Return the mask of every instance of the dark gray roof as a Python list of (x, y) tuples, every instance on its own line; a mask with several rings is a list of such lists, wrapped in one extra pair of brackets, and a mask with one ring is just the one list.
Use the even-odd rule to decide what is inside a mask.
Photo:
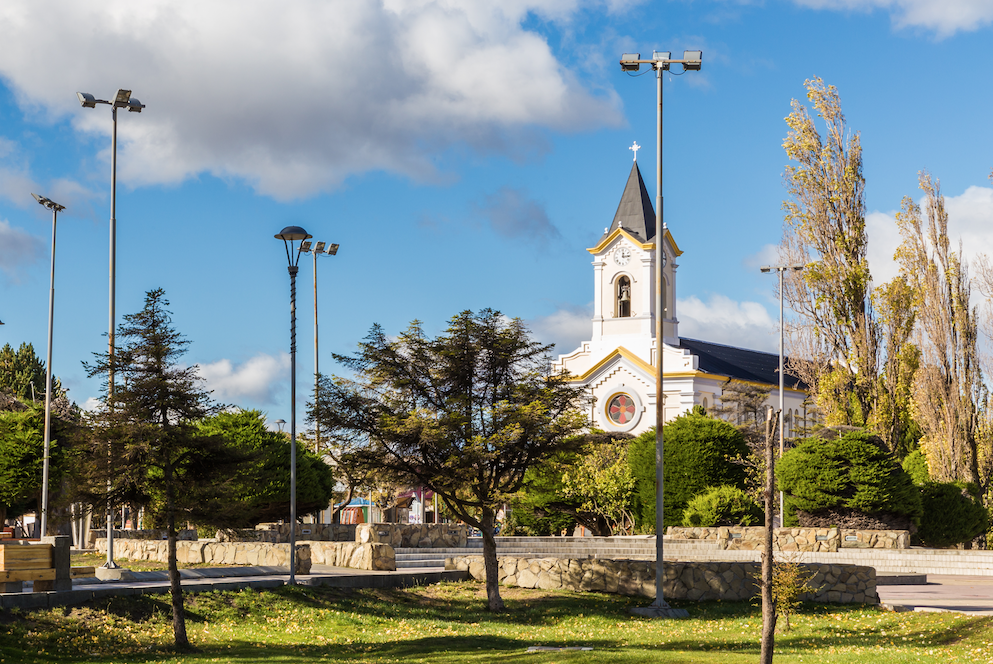
[[(721, 375), (740, 380), (756, 382), (777, 386), (779, 382), (778, 368), (779, 364), (779, 355), (686, 338), (680, 338), (678, 347), (689, 351), (699, 358), (699, 370), (707, 373)], [(804, 390), (808, 387), (797, 378), (789, 374), (787, 369), (784, 379), (784, 386)], [(788, 366), (788, 358), (784, 358), (784, 366)]]
[(634, 162), (613, 221), (606, 234), (608, 235), (620, 226), (643, 242), (650, 242), (655, 240), (656, 217), (653, 205), (636, 162)]

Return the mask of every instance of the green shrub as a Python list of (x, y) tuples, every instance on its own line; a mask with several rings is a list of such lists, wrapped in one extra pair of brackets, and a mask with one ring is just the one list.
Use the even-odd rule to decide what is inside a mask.
[(918, 449), (913, 451), (905, 457), (902, 463), (903, 470), (908, 473), (915, 485), (922, 486), (931, 481), (926, 458), (922, 452)]
[(829, 439), (820, 436), (804, 439), (782, 457), (775, 468), (780, 489), (790, 496), (789, 502), (794, 508), (810, 513), (833, 509), (848, 509), (867, 514), (886, 513), (909, 516), (915, 523), (921, 516), (921, 504), (920, 493), (910, 477), (895, 461), (876, 438), (862, 430), (849, 430), (842, 433), (826, 431), (824, 435), (835, 437)]
[[(737, 462), (748, 454), (748, 447), (742, 434), (733, 425), (698, 412), (692, 412), (680, 416), (664, 426), (664, 465), (665, 505), (664, 524), (669, 527), (682, 525), (684, 512), (689, 500), (709, 487), (727, 485), (742, 487), (745, 479), (744, 467)], [(634, 513), (638, 532), (649, 532), (655, 521), (655, 428), (632, 440), (628, 455), (636, 482)]]
[(709, 489), (690, 500), (683, 514), (683, 525), (690, 527), (734, 526), (738, 525), (747, 526), (762, 525), (764, 521), (764, 511), (748, 493), (737, 487), (725, 485)]
[(980, 493), (975, 484), (960, 482), (941, 483), (927, 482), (921, 489), (921, 493), (924, 512), (917, 535), (927, 547), (946, 547), (969, 541), (981, 534), (988, 527), (989, 517), (987, 509), (982, 505)]

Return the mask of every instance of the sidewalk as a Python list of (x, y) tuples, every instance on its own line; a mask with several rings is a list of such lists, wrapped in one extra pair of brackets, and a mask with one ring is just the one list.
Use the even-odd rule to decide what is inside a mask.
[[(162, 571), (150, 572), (133, 572), (131, 581), (102, 582), (95, 578), (74, 579), (72, 591), (63, 592), (27, 592), (31, 584), (25, 583), (26, 591), (21, 593), (0, 593), (0, 609), (19, 608), (28, 609), (81, 604), (89, 600), (112, 596), (122, 596), (142, 594), (164, 594), (169, 592), (168, 572)], [(446, 581), (464, 580), (467, 576), (466, 572), (449, 571), (439, 568), (407, 569), (396, 571), (372, 571), (315, 565), (309, 574), (296, 576), (296, 585), (361, 588), (406, 587)], [(277, 567), (223, 567), (219, 568), (197, 568), (180, 570), (183, 591), (194, 593), (248, 588), (273, 588), (288, 584), (289, 578), (288, 569)]]
[(924, 585), (878, 585), (877, 590), (881, 604), (886, 608), (897, 611), (947, 611), (958, 612), (973, 616), (993, 615), (993, 578), (988, 576), (937, 575), (927, 574), (928, 583)]

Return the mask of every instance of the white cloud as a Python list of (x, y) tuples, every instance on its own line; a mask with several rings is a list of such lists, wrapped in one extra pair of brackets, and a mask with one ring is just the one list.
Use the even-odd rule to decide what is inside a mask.
[(778, 350), (778, 339), (776, 335), (778, 328), (778, 321), (771, 318), (763, 305), (753, 302), (737, 302), (723, 295), (713, 294), (705, 302), (695, 296), (677, 300), (677, 314), (680, 336), (736, 346), (749, 349), (774, 352)]
[(589, 340), (592, 332), (592, 304), (586, 306), (576, 307), (567, 307), (556, 311), (549, 315), (536, 318), (527, 322), (536, 339), (544, 343), (554, 343), (553, 356), (570, 353), (579, 347), (582, 342)]
[(73, 93), (79, 89), (107, 99), (121, 85), (129, 85), (147, 108), (139, 114), (121, 113), (119, 176), (130, 184), (177, 182), (202, 172), (246, 180), (262, 193), (287, 199), (332, 189), (352, 174), (384, 169), (425, 182), (440, 178), (436, 156), (454, 145), (523, 159), (545, 149), (538, 128), (568, 131), (620, 123), (619, 101), (612, 89), (593, 95), (557, 61), (544, 37), (521, 26), (530, 14), (564, 22), (579, 14), (583, 0), (521, 0), (493, 3), (470, 0), (389, 0), (380, 3), (349, 0), (298, 0), (290, 4), (250, 0), (181, 1), (177, 0), (5, 0), (0, 6), (0, 73), (25, 111), (56, 119), (68, 116), (79, 130), (107, 135), (111, 129), (106, 107), (80, 109)]
[(757, 270), (763, 266), (782, 264), (779, 253), (779, 245), (771, 244), (766, 244), (757, 252), (749, 256), (746, 256), (743, 262), (746, 268)]
[(551, 221), (543, 204), (529, 197), (526, 190), (504, 186), (500, 188), (495, 194), (487, 196), (482, 203), (472, 205), (474, 214), (484, 217), (498, 234), (510, 238), (525, 236), (536, 239), (555, 239), (561, 234)]
[(45, 251), (45, 244), (40, 238), (33, 236), (18, 228), (12, 227), (8, 221), (0, 219), (0, 268), (9, 280), (15, 283), (19, 281), (19, 272), (22, 267), (29, 265), (43, 258)]
[[(964, 258), (971, 264), (979, 254), (993, 255), (993, 236), (988, 232), (993, 225), (993, 188), (972, 186), (958, 196), (945, 196), (945, 204), (949, 219), (948, 232), (953, 251), (957, 252), (961, 239)], [(874, 284), (879, 285), (891, 280), (900, 271), (892, 257), (901, 241), (895, 220), (896, 211), (886, 212), (874, 212), (867, 215), (866, 221), (869, 240), (868, 257)], [(923, 199), (917, 199), (919, 205)]]
[(871, 11), (875, 9), (882, 9), (891, 12), (894, 23), (898, 28), (913, 27), (921, 27), (934, 31), (939, 38), (947, 37), (959, 31), (973, 31), (986, 26), (993, 22), (993, 4), (988, 0), (793, 0), (796, 4), (817, 9), (856, 11)]
[(86, 412), (96, 412), (101, 406), (103, 402), (100, 398), (94, 397), (90, 397), (81, 405), (81, 409)]
[(237, 366), (226, 358), (212, 363), (198, 365), (199, 374), (206, 382), (207, 388), (213, 392), (212, 396), (218, 401), (227, 403), (249, 401), (253, 405), (271, 405), (277, 403), (277, 392), (281, 390), (288, 379), (290, 366), (290, 357), (286, 352), (275, 357), (263, 354), (258, 355)]

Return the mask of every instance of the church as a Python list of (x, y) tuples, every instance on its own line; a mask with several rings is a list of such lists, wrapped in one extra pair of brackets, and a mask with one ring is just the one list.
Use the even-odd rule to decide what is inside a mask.
[[(666, 422), (698, 405), (709, 411), (720, 404), (724, 387), (734, 379), (770, 390), (768, 404), (779, 408), (779, 355), (680, 337), (676, 307), (678, 259), (683, 255), (667, 226), (657, 233), (655, 211), (635, 159), (613, 220), (595, 246), (587, 250), (592, 254), (594, 307), (591, 338), (571, 353), (560, 355), (552, 370), (565, 371), (578, 383), (589, 388), (592, 398), (592, 425), (603, 430), (638, 434), (656, 425), (656, 365), (661, 351), (665, 416)], [(790, 438), (795, 424), (806, 418), (804, 385), (787, 373), (784, 380), (784, 434)], [(662, 242), (662, 295), (663, 343), (657, 344), (655, 298), (656, 242)]]

